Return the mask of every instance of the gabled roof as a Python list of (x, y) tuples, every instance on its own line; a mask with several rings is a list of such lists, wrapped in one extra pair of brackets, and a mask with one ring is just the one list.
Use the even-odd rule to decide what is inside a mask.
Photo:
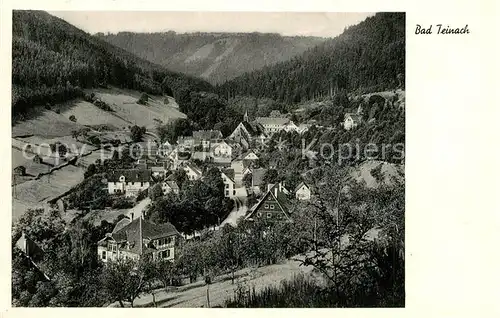
[(260, 123), (256, 122), (250, 123), (246, 121), (241, 122), (241, 123), (246, 129), (252, 138), (253, 137), (257, 137), (264, 134), (265, 135), (264, 131), (265, 131), (263, 126)]
[(124, 175), (126, 183), (127, 182), (149, 182), (151, 179), (151, 172), (150, 170), (142, 169), (121, 169), (110, 172), (108, 175), (108, 182), (118, 182), (120, 177)]
[(255, 151), (252, 150), (248, 150), (248, 151), (242, 153), (238, 156), (236, 160), (242, 160), (248, 155), (252, 153), (256, 155), (258, 158), (258, 156)]
[(179, 190), (179, 188), (176, 182), (171, 180), (167, 180), (166, 182), (165, 180), (165, 184), (171, 188), (171, 189), (175, 190)]
[(202, 175), (202, 173), (201, 169), (194, 165), (195, 164), (190, 163), (186, 165), (185, 168), (187, 168), (194, 172), (195, 174)]
[(223, 169), (221, 172), (229, 178), (233, 183), (235, 182), (234, 179), (235, 173), (234, 169)]
[[(266, 193), (256, 205), (252, 208), (250, 212), (245, 218), (246, 219), (250, 218), (261, 206), (267, 199), (267, 198), (271, 196), (273, 200), (277, 202), (281, 210), (290, 221), (289, 207), (288, 209), (289, 201), (287, 195), (283, 191), (279, 191), (279, 182), (269, 189)], [(277, 195), (274, 194), (277, 192)]]
[(262, 125), (284, 125), (290, 122), (291, 121), (287, 118), (271, 117), (257, 117), (255, 121), (258, 123), (260, 123)]
[(304, 182), (301, 182), (295, 187), (294, 192), (295, 193), (303, 186), (305, 185), (310, 191), (310, 187)]
[(353, 122), (358, 123), (360, 123), (362, 120), (362, 115), (354, 113), (346, 113), (344, 119), (345, 120), (350, 117), (353, 121)]
[[(115, 230), (111, 233), (106, 234), (106, 237), (99, 241), (100, 246), (105, 245), (108, 239), (112, 239), (118, 243), (128, 243), (129, 248), (124, 249), (129, 252), (141, 255), (154, 251), (155, 250), (145, 245), (144, 239), (151, 240), (175, 235), (180, 237), (180, 234), (171, 223), (159, 224), (154, 224), (139, 217), (127, 224), (122, 220), (115, 226), (116, 232)], [(121, 223), (123, 226), (116, 230), (116, 228)]]

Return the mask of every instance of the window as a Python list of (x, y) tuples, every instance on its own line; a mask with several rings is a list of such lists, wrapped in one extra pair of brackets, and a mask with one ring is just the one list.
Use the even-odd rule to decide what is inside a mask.
[(225, 188), (228, 189), (229, 188), (229, 184), (225, 184)]
[(261, 214), (263, 213), (259, 212), (257, 213), (258, 217), (261, 217), (263, 215)]
[(129, 185), (129, 182), (126, 182), (126, 185)]
[(272, 203), (270, 206), (270, 209), (274, 209), (274, 205)]
[(229, 196), (229, 190), (226, 190), (225, 193), (226, 196)]
[(143, 187), (144, 183), (145, 182), (141, 182), (141, 187)]
[(236, 191), (234, 189), (233, 191), (233, 195), (235, 195)]
[(165, 251), (161, 251), (160, 254), (160, 258), (164, 258), (162, 259), (170, 257), (170, 250), (163, 250)]
[(265, 204), (264, 208), (267, 209), (269, 209), (269, 205), (267, 204)]
[(171, 244), (172, 242), (172, 237), (168, 237), (167, 239), (166, 237), (166, 244)]
[(272, 213), (267, 213), (267, 217), (268, 219), (272, 217)]
[(102, 255), (101, 256), (104, 261), (106, 258), (106, 251), (102, 251)]

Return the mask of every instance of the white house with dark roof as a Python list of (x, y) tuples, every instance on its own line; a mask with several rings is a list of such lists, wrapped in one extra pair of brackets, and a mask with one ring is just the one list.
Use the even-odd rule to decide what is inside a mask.
[(171, 193), (178, 194), (180, 189), (179, 188), (176, 182), (172, 180), (166, 180), (161, 183), (161, 186), (163, 194), (165, 195), (169, 193)]
[(147, 257), (153, 260), (157, 260), (164, 259), (173, 261), (175, 258), (175, 250), (181, 237), (180, 233), (176, 229), (171, 223), (161, 224), (155, 224), (145, 220), (144, 221), (142, 216), (131, 221), (127, 218), (120, 220), (116, 225), (112, 233), (107, 233), (105, 237), (99, 241), (97, 251), (99, 259), (106, 263), (110, 261), (115, 261), (119, 259), (133, 259), (137, 260), (143, 257)]
[(309, 186), (306, 183), (302, 182), (298, 184), (294, 191), (296, 199), (304, 201), (309, 201), (311, 198), (311, 190)]
[(225, 169), (221, 171), (221, 175), (224, 185), (224, 196), (227, 197), (232, 198), (236, 196), (236, 184), (234, 179), (235, 175), (235, 171), (232, 169)]
[(149, 188), (151, 180), (151, 170), (133, 169), (123, 169), (114, 171), (109, 174), (107, 179), (108, 183), (108, 194), (125, 194), (126, 197), (132, 197), (137, 196), (139, 192), (148, 188)]
[(346, 113), (344, 117), (344, 129), (349, 130), (357, 126), (361, 123), (362, 119), (362, 115), (353, 113)]
[(185, 170), (188, 180), (192, 180), (191, 181), (200, 179), (202, 176), (202, 170), (193, 164), (188, 164), (183, 167), (184, 172)]

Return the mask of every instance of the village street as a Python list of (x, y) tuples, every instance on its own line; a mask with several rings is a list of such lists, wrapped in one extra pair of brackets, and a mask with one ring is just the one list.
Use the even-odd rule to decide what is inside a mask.
[(234, 199), (235, 205), (233, 209), (229, 214), (228, 217), (219, 225), (222, 227), (226, 224), (230, 224), (236, 227), (237, 221), (240, 217), (245, 216), (248, 209), (247, 204), (247, 193), (245, 187), (239, 187), (241, 188), (236, 188), (236, 196)]

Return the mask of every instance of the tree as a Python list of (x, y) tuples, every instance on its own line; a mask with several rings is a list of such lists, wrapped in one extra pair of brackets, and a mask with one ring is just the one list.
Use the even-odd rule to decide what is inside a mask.
[(105, 291), (111, 301), (118, 301), (121, 307), (124, 307), (124, 301), (129, 301), (132, 307), (134, 301), (144, 289), (147, 282), (147, 279), (143, 264), (130, 259), (120, 259), (113, 262), (109, 262), (104, 269), (102, 275), (101, 280)]
[(149, 197), (150, 197), (152, 201), (154, 201), (163, 196), (163, 191), (161, 185), (162, 184), (157, 183), (148, 189), (149, 191)]
[(61, 157), (64, 157), (68, 151), (67, 146), (59, 142), (57, 142), (53, 144), (50, 144), (50, 146), (52, 153), (56, 153), (57, 154)]
[(75, 130), (74, 130), (72, 131), (71, 132), (72, 138), (76, 140), (78, 140), (78, 138), (80, 135), (79, 131)]
[(138, 101), (137, 102), (138, 104), (147, 105), (149, 98), (149, 97), (146, 93), (142, 93)]
[(84, 178), (88, 178), (94, 175), (98, 172), (98, 170), (95, 164), (90, 164), (84, 174)]
[(143, 140), (143, 136), (146, 132), (146, 127), (140, 127), (136, 125), (135, 125), (131, 127), (131, 137), (133, 142), (139, 142)]
[(72, 114), (69, 118), (70, 121), (76, 122), (77, 120), (75, 116), (73, 115)]

